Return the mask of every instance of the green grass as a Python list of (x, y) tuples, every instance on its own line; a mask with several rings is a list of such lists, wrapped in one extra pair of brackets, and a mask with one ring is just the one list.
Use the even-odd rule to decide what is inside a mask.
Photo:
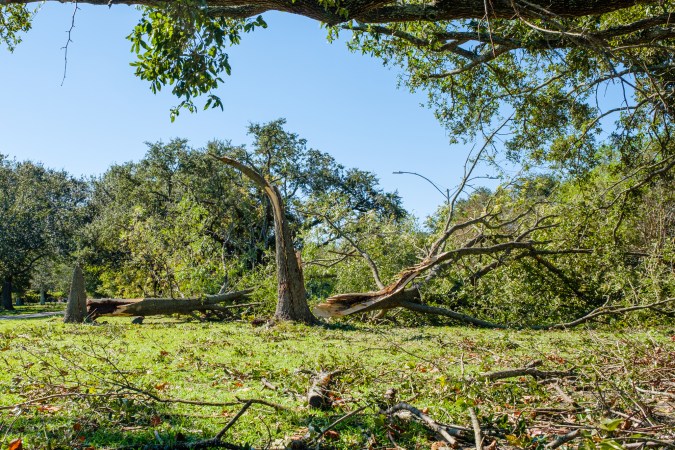
[[(156, 401), (139, 390), (163, 399), (181, 399), (215, 403), (257, 398), (289, 408), (281, 411), (255, 404), (227, 434), (227, 442), (248, 443), (258, 448), (325, 427), (328, 423), (361, 406), (369, 405), (363, 412), (337, 425), (335, 438), (325, 442), (333, 448), (392, 448), (389, 436), (405, 448), (428, 448), (436, 438), (420, 425), (385, 417), (377, 411), (386, 389), (396, 388), (398, 400), (410, 402), (440, 422), (470, 426), (467, 407), (475, 406), (482, 424), (503, 434), (511, 445), (525, 447), (552, 440), (556, 432), (570, 431), (557, 422), (572, 421), (590, 430), (586, 442), (604, 442), (613, 437), (612, 431), (602, 431), (602, 423), (614, 417), (611, 411), (634, 415), (636, 406), (626, 393), (634, 386), (663, 391), (675, 388), (667, 383), (675, 379), (675, 344), (672, 330), (660, 329), (623, 332), (576, 331), (569, 332), (487, 331), (455, 327), (396, 328), (359, 325), (340, 325), (329, 328), (284, 324), (268, 329), (253, 327), (247, 323), (205, 323), (147, 319), (143, 325), (132, 325), (128, 319), (106, 318), (98, 325), (65, 326), (56, 317), (37, 321), (0, 321), (0, 406), (8, 406), (51, 395), (64, 395), (0, 412), (0, 449), (14, 438), (23, 438), (24, 448), (106, 448), (157, 442), (157, 436), (165, 443), (178, 439), (197, 440), (214, 436), (241, 406), (215, 407)], [(550, 385), (523, 377), (489, 383), (474, 377), (477, 373), (522, 366), (533, 360), (542, 360), (542, 370), (561, 370), (576, 367), (580, 377), (560, 384), (582, 407), (574, 413), (544, 413), (550, 425), (542, 425), (542, 408), (564, 410), (570, 409)], [(310, 383), (308, 372), (340, 369), (333, 386), (334, 407), (322, 411), (308, 410), (304, 396)], [(674, 425), (667, 420), (669, 404), (656, 397), (652, 411), (656, 420), (672, 433)], [(263, 378), (279, 389), (264, 388)]]
[(8, 310), (0, 309), (0, 316), (16, 316), (20, 315), (40, 313), (45, 312), (57, 312), (64, 311), (67, 303), (48, 303), (44, 305), (36, 304), (27, 304), (23, 306), (14, 306), (14, 310)]

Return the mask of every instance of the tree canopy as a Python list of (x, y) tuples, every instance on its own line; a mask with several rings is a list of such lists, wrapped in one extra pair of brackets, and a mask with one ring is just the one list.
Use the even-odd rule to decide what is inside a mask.
[(10, 294), (15, 287), (28, 284), (34, 267), (40, 262), (65, 256), (74, 250), (76, 243), (74, 233), (82, 223), (84, 212), (83, 208), (87, 195), (87, 187), (85, 183), (72, 177), (65, 172), (52, 170), (31, 162), (18, 162), (7, 159), (0, 154), (0, 276), (3, 281), (3, 308), (12, 309)]

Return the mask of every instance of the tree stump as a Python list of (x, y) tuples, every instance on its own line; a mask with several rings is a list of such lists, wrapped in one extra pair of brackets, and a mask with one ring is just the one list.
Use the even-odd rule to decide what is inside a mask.
[(74, 270), (70, 293), (68, 299), (66, 310), (64, 318), (64, 323), (83, 323), (87, 317), (86, 298), (86, 294), (84, 286), (84, 279), (82, 269), (77, 265)]

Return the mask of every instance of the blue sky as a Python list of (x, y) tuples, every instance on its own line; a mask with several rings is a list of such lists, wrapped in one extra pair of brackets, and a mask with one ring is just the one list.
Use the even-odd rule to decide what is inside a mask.
[(197, 148), (212, 139), (231, 139), (234, 144), (250, 142), (244, 131), (249, 122), (262, 122), (284, 117), (288, 120), (287, 128), (308, 139), (310, 146), (329, 153), (346, 166), (354, 166), (377, 173), (386, 190), (398, 189), (407, 208), (421, 217), (430, 213), (444, 200), (429, 184), (414, 176), (391, 174), (398, 170), (420, 172), (443, 187), (451, 187), (459, 180), (466, 149), (461, 146), (450, 147), (445, 132), (437, 123), (431, 111), (420, 106), (425, 96), (396, 88), (396, 73), (382, 66), (378, 60), (349, 52), (343, 43), (328, 44), (325, 31), (314, 21), (281, 13), (265, 14), (269, 27), (244, 36), (241, 44), (229, 51), (233, 71), (217, 92), (225, 104), (225, 110), (200, 111), (196, 114), (182, 113), (173, 124), (169, 120), (169, 109), (177, 103), (168, 91), (155, 95), (150, 92), (148, 84), (134, 77), (129, 43), (125, 38), (139, 18), (138, 10), (125, 6), (102, 7), (82, 6), (77, 12), (68, 57), (67, 78), (61, 87), (64, 67), (64, 47), (74, 5), (46, 2), (36, 16), (33, 27), (13, 54), (0, 48), (0, 84), (3, 88), (0, 110), (0, 153), (21, 159), (41, 160), (46, 166), (66, 170), (76, 175), (101, 174), (112, 163), (140, 159), (146, 151), (145, 143), (184, 136)]

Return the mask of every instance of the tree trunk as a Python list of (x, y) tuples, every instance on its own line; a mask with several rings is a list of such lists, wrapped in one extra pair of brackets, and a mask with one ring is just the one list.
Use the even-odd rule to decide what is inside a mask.
[(277, 273), (278, 279), (278, 300), (274, 318), (278, 320), (286, 320), (302, 322), (309, 324), (319, 323), (308, 307), (303, 277), (298, 258), (296, 254), (287, 221), (282, 196), (277, 187), (268, 182), (262, 175), (252, 168), (233, 159), (224, 156), (215, 158), (239, 170), (261, 188), (269, 200), (273, 211), (275, 236)]
[(253, 304), (221, 306), (220, 303), (247, 298), (252, 290), (247, 290), (196, 298), (181, 299), (169, 298), (120, 299), (91, 299), (86, 302), (88, 315), (94, 317), (105, 315), (138, 316), (181, 314), (188, 314), (194, 311), (202, 311), (230, 309), (241, 307), (251, 306)]
[(1, 301), (2, 303), (2, 307), (6, 310), (14, 310), (12, 302), (11, 294), (12, 290), (12, 280), (11, 276), (6, 276), (3, 281), (2, 292), (2, 297)]
[(46, 303), (46, 290), (43, 288), (41, 288), (40, 291), (40, 305), (45, 305)]
[(16, 306), (24, 306), (24, 302), (22, 297), (19, 295), (17, 295), (16, 300)]
[(84, 322), (87, 316), (86, 299), (86, 294), (84, 286), (84, 279), (82, 269), (77, 265), (74, 270), (72, 282), (64, 319), (64, 323), (80, 323)]

